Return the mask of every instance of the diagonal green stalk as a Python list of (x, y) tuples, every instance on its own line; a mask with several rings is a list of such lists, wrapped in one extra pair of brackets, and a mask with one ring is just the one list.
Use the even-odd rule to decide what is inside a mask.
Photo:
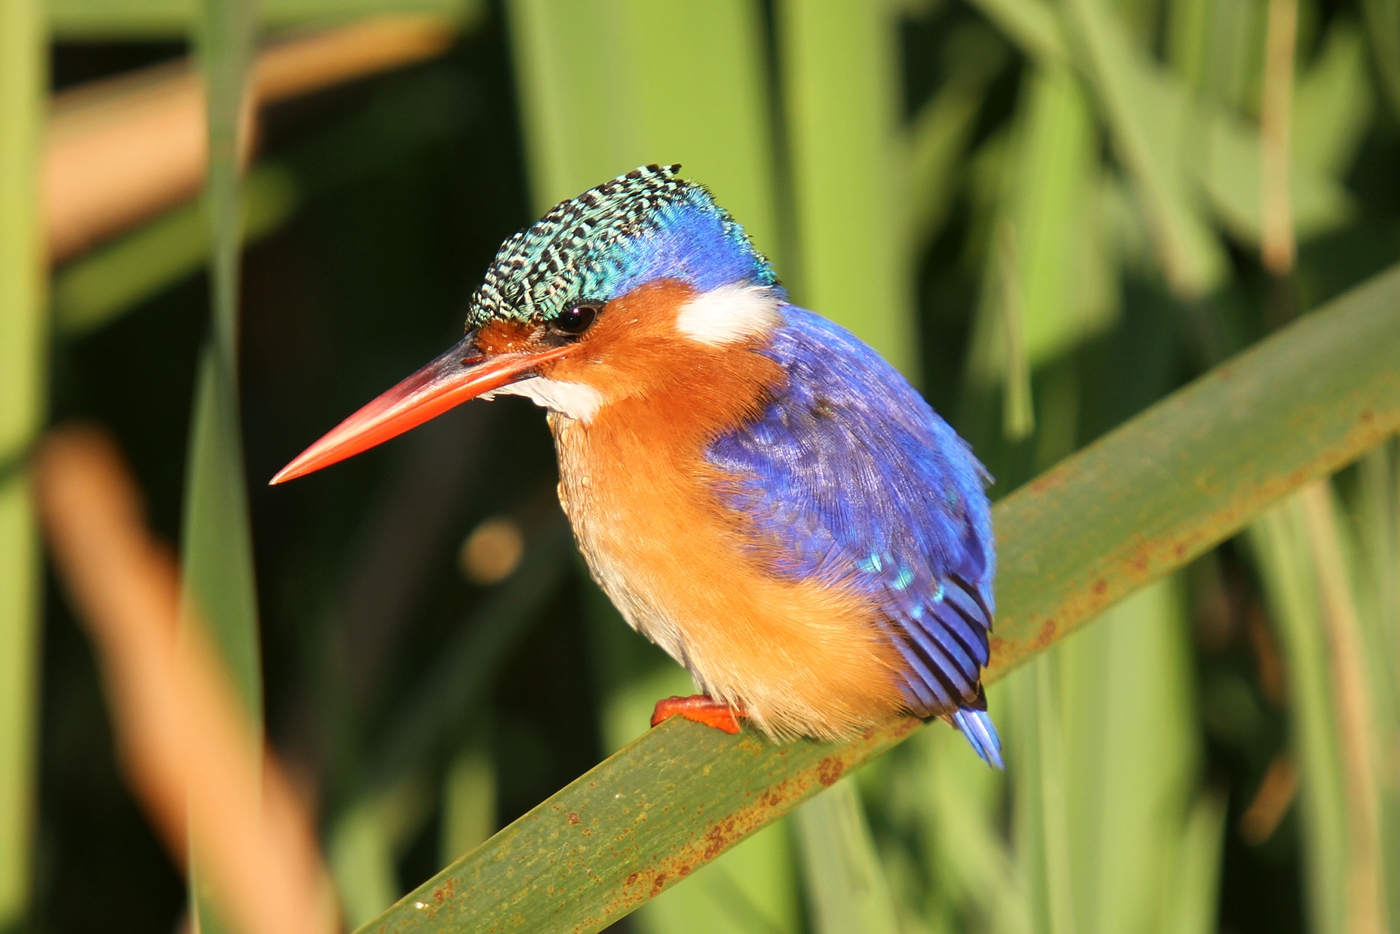
[[(0, 456), (8, 462), (23, 456), (42, 424), (45, 380), (44, 279), (37, 178), (47, 66), (43, 6), (38, 0), (0, 0)], [(25, 471), (11, 470), (0, 474), (0, 931), (19, 927), (28, 911), (34, 815), (35, 730), (41, 585), (37, 536)]]
[[(1002, 568), (998, 582), (999, 618), (988, 681), (996, 681), (1138, 588), (1173, 571), (1236, 532), (1275, 501), (1312, 479), (1335, 471), (1400, 430), (1400, 267), (1394, 267), (1213, 370), (1003, 500), (995, 509)], [(902, 720), (840, 746), (803, 742), (772, 746), (749, 733), (733, 737), (677, 719), (643, 735), (400, 901), (363, 931), (511, 930), (592, 932), (600, 930), (919, 729), (918, 721)]]
[[(187, 467), (181, 556), (186, 625), (205, 625), (229, 672), (251, 722), (259, 727), (262, 721), (261, 672), (252, 549), (242, 451), (237, 386), (238, 278), (241, 237), (241, 162), (250, 111), (249, 84), (255, 16), (251, 0), (203, 0), (196, 27), (196, 39), (207, 92), (209, 159), (204, 193), (210, 227), (211, 334), (202, 354), (197, 379)], [(196, 930), (207, 934), (224, 929), (199, 868), (200, 828), (192, 825), (189, 876), (191, 911)]]

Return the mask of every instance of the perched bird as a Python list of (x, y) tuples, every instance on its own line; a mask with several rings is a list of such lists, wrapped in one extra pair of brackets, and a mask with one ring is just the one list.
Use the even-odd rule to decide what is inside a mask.
[(658, 702), (653, 725), (675, 713), (735, 733), (744, 717), (771, 737), (842, 738), (907, 713), (951, 721), (986, 761), (1001, 766), (1000, 747), (979, 679), (989, 657), (995, 565), (986, 473), (967, 445), (890, 365), (845, 329), (790, 303), (771, 266), (705, 188), (678, 175), (679, 166), (637, 169), (556, 206), (535, 225), (505, 241), (470, 304), (464, 340), (349, 418), (280, 471), (273, 484), (302, 476), (389, 439), (468, 399), (523, 395), (546, 408), (558, 451), (561, 502), (593, 575), (630, 624), (687, 668), (704, 694)]

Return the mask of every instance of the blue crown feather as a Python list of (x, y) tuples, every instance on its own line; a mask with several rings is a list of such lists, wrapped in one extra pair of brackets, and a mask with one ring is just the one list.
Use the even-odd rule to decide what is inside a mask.
[(736, 280), (771, 286), (777, 281), (770, 263), (751, 245), (743, 230), (702, 185), (679, 177), (679, 165), (647, 166), (627, 173), (555, 206), (531, 227), (504, 241), (468, 308), (467, 328), (479, 327), (491, 320), (548, 321), (579, 301), (608, 301), (652, 280), (676, 279), (690, 283), (702, 292)]

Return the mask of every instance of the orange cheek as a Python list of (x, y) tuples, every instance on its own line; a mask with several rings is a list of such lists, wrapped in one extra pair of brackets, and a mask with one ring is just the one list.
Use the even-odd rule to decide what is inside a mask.
[(576, 352), (554, 364), (548, 375), (555, 378), (585, 383), (601, 390), (610, 398), (618, 399), (654, 390), (658, 384), (670, 381), (676, 369), (694, 367), (697, 349), (677, 336), (675, 325), (677, 309), (695, 293), (690, 286), (679, 282), (662, 281), (648, 284), (609, 302), (597, 323), (582, 339)]

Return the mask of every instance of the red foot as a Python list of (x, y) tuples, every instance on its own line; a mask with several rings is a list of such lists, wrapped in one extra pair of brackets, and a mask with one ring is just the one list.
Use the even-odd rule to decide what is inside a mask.
[(651, 721), (651, 726), (656, 727), (667, 719), (676, 715), (731, 734), (740, 733), (738, 718), (741, 714), (728, 704), (714, 700), (706, 695), (694, 695), (686, 697), (670, 697), (657, 702)]

